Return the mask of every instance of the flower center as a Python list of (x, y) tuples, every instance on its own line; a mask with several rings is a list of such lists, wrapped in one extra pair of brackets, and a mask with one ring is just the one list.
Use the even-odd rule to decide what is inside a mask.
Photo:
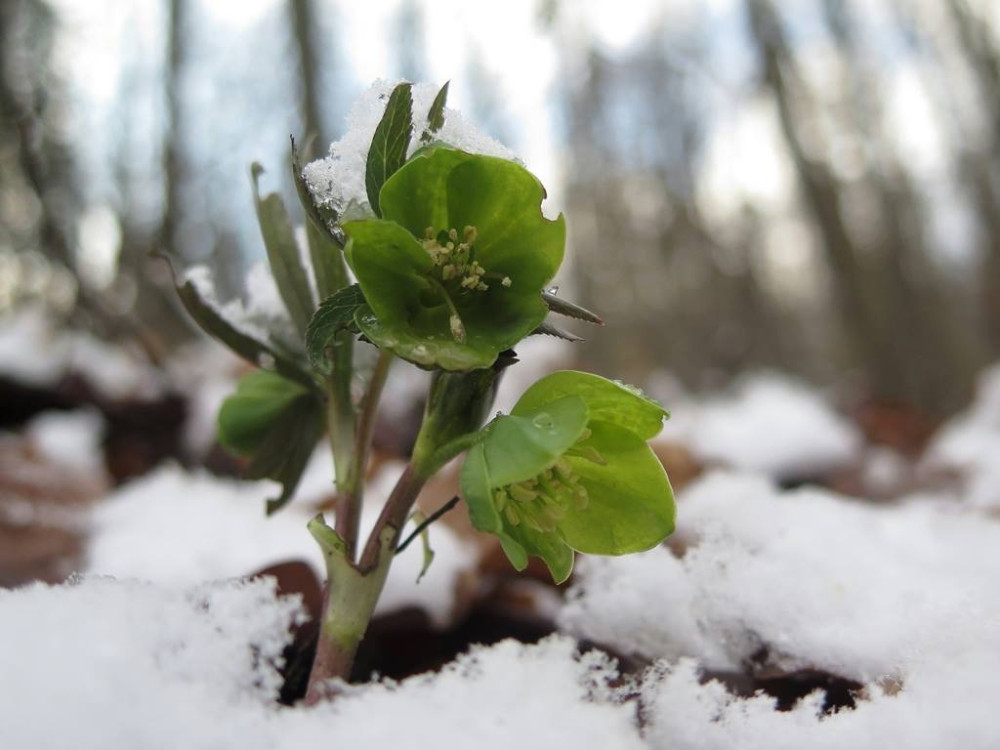
[[(589, 503), (589, 496), (579, 477), (565, 457), (560, 457), (553, 465), (531, 479), (505, 486), (494, 491), (493, 497), (498, 511), (502, 513), (509, 524), (516, 527), (523, 523), (529, 528), (538, 532), (552, 532), (570, 509), (585, 510)], [(593, 447), (580, 448), (579, 443), (591, 436), (588, 429), (577, 443), (567, 451), (567, 455), (578, 456), (602, 465), (607, 462)]]
[(452, 297), (473, 292), (484, 292), (490, 289), (484, 278), (498, 278), (504, 288), (512, 286), (510, 277), (489, 273), (475, 258), (475, 243), (478, 230), (473, 226), (465, 226), (460, 240), (456, 228), (437, 231), (432, 227), (427, 227), (422, 245), (434, 263), (435, 274), (432, 280), (439, 288), (450, 311), (450, 327), (453, 338), (460, 343), (465, 342), (465, 328)]

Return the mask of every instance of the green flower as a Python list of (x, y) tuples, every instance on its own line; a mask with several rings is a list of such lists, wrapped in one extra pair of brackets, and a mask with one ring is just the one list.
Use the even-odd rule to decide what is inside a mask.
[(629, 388), (588, 373), (563, 370), (541, 379), (525, 392), (509, 416), (500, 416), (484, 428), (485, 438), (470, 450), (459, 477), (474, 527), (497, 535), (508, 558), (518, 571), (525, 568), (529, 554), (543, 558), (557, 584), (567, 579), (572, 569), (574, 550), (591, 554), (620, 555), (652, 548), (674, 530), (674, 505), (672, 492), (665, 470), (646, 442), (660, 431), (666, 413), (661, 406)]
[(474, 155), (443, 146), (432, 146), (418, 153), (388, 179), (379, 193), (382, 218), (344, 223), (349, 240), (344, 252), (367, 300), (354, 316), (359, 329), (375, 344), (423, 367), (461, 371), (491, 366), (500, 352), (513, 346), (542, 322), (548, 310), (540, 291), (553, 278), (563, 258), (566, 227), (562, 216), (553, 221), (543, 218), (540, 205), (546, 191), (536, 178), (519, 164), (499, 158)]

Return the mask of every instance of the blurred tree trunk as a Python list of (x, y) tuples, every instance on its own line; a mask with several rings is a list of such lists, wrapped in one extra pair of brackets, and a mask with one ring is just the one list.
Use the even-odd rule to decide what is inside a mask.
[(991, 357), (1000, 357), (1000, 50), (986, 18), (978, 18), (964, 0), (948, 0), (948, 5), (961, 49), (965, 55), (991, 124), (986, 146), (986, 154), (969, 154), (962, 161), (962, 167), (980, 217), (983, 240), (981, 251), (981, 312)]
[(300, 85), (300, 132), (307, 138), (315, 138), (318, 143), (325, 144), (329, 135), (324, 127), (320, 99), (319, 64), (315, 41), (315, 29), (317, 25), (316, 9), (313, 0), (289, 0), (289, 9), (296, 46)]
[[(947, 316), (946, 310), (932, 310), (918, 298), (909, 277), (920, 270), (908, 245), (915, 240), (903, 227), (912, 217), (904, 217), (898, 193), (885, 183), (873, 182), (885, 223), (878, 271), (873, 274), (868, 269), (870, 259), (861, 253), (843, 216), (841, 187), (828, 165), (808, 154), (803, 143), (803, 108), (807, 106), (805, 93), (801, 90), (793, 56), (787, 44), (781, 20), (769, 0), (747, 0), (752, 36), (761, 60), (765, 82), (775, 98), (783, 132), (808, 205), (820, 229), (824, 250), (833, 275), (838, 307), (846, 329), (868, 374), (873, 397), (880, 399), (902, 399), (933, 411), (941, 411), (956, 403), (949, 376), (943, 378), (927, 372), (928, 360), (942, 358), (949, 367), (955, 363), (946, 353), (952, 349), (936, 322), (928, 324), (925, 314)], [(930, 346), (919, 345), (919, 355), (914, 351), (913, 342), (930, 341)], [(949, 375), (964, 383), (964, 377), (950, 369)]]

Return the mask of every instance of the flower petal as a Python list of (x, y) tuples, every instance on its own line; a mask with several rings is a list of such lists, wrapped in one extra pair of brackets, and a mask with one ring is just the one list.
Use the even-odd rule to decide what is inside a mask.
[(559, 530), (569, 545), (580, 552), (610, 555), (618, 555), (645, 550), (658, 544), (673, 531), (675, 511), (672, 489), (661, 463), (643, 439), (634, 432), (609, 422), (591, 421), (588, 426), (592, 433), (590, 438), (581, 445), (595, 448), (607, 462), (601, 465), (580, 457), (569, 457), (569, 462), (589, 494), (586, 509), (571, 512), (559, 522)]
[(613, 423), (634, 433), (643, 440), (647, 440), (660, 433), (663, 418), (668, 415), (660, 404), (620, 384), (590, 373), (566, 370), (550, 374), (533, 384), (521, 397), (512, 411), (514, 415), (536, 411), (548, 402), (568, 394), (578, 395), (586, 403), (591, 419)]
[[(422, 238), (427, 227), (433, 227), (437, 230), (455, 228), (455, 223), (449, 223), (447, 192), (448, 179), (451, 172), (457, 165), (477, 157), (462, 151), (442, 146), (432, 146), (418, 152), (386, 181), (380, 193), (380, 205), (383, 217), (397, 222), (418, 238)], [(458, 226), (459, 232), (464, 227)]]
[(579, 439), (587, 425), (588, 413), (583, 401), (575, 396), (566, 396), (545, 405), (544, 409), (527, 415), (498, 417), (488, 428), (489, 434), (482, 446), (492, 488), (497, 488), (532, 478), (550, 466)]
[(542, 214), (541, 203), (545, 196), (544, 188), (534, 176), (520, 165), (500, 158), (480, 156), (455, 165), (447, 179), (447, 208), (449, 224), (461, 231), (466, 225), (477, 228), (476, 258), (487, 270), (512, 278), (512, 288), (521, 287), (538, 291), (553, 278), (562, 261), (565, 245), (565, 221), (561, 215), (555, 220), (547, 220)]

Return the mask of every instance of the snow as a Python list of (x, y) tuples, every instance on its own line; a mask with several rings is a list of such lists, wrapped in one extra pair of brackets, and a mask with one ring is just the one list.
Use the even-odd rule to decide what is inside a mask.
[[(85, 573), (132, 577), (167, 585), (192, 585), (200, 581), (244, 576), (277, 563), (298, 558), (309, 563), (321, 579), (326, 577), (320, 550), (305, 528), (318, 502), (332, 491), (329, 450), (322, 444), (304, 475), (294, 503), (271, 518), (264, 515), (265, 500), (276, 495), (277, 485), (268, 481), (252, 482), (215, 478), (205, 472), (188, 472), (170, 464), (122, 487), (94, 509)], [(454, 612), (457, 582), (479, 562), (474, 549), (443, 524), (436, 524), (429, 533), (436, 556), (426, 575), (416, 583), (423, 561), (420, 544), (413, 544), (396, 558), (377, 610), (381, 614), (412, 607), (422, 609), (439, 627), (449, 622)], [(368, 529), (373, 523), (400, 467), (389, 467), (373, 484), (361, 523)]]
[(292, 623), (303, 617), (296, 598), (276, 598), (273, 579), (179, 587), (87, 577), (72, 584), (55, 587), (39, 585), (0, 594), (4, 617), (0, 625), (0, 704), (5, 707), (0, 727), (0, 747), (42, 750), (71, 747), (81, 750), (121, 748), (303, 748), (327, 744), (332, 736), (343, 746), (379, 748), (398, 746), (401, 736), (412, 747), (507, 749), (515, 742), (524, 748), (542, 748), (565, 742), (577, 748), (642, 748), (632, 706), (612, 704), (614, 667), (600, 654), (576, 655), (574, 640), (555, 637), (530, 647), (509, 640), (488, 648), (476, 648), (436, 674), (423, 675), (398, 683), (376, 683), (351, 689), (334, 703), (308, 708), (280, 708), (273, 702), (279, 683), (275, 669)]
[(102, 477), (105, 471), (102, 444), (104, 421), (100, 414), (95, 411), (87, 409), (70, 412), (45, 412), (32, 419), (25, 428), (25, 434), (34, 449), (41, 458), (55, 465), (85, 472)]
[(949, 468), (958, 470), (967, 477), (967, 486), (963, 496), (969, 504), (981, 507), (1000, 508), (1000, 422), (1000, 362), (981, 373), (978, 381), (975, 399), (967, 411), (951, 420), (938, 434), (927, 449), (923, 463), (926, 470)]
[[(312, 194), (320, 203), (332, 206), (341, 213), (353, 206), (367, 208), (368, 201), (365, 180), (367, 154), (375, 131), (382, 118), (389, 95), (399, 82), (379, 80), (359, 97), (348, 114), (346, 134), (331, 145), (327, 157), (304, 165), (303, 175)], [(468, 152), (514, 159), (513, 153), (501, 144), (479, 131), (457, 111), (446, 107), (444, 124), (433, 139)], [(407, 157), (423, 146), (419, 137), (427, 126), (427, 113), (440, 88), (432, 83), (414, 84), (411, 90), (413, 102), (413, 129)]]
[(103, 396), (115, 400), (156, 398), (163, 390), (162, 378), (152, 367), (123, 349), (83, 332), (60, 329), (58, 322), (39, 306), (29, 305), (0, 318), (0, 375), (36, 386), (54, 386), (68, 373), (78, 373)]
[(291, 342), (298, 340), (287, 311), (284, 306), (269, 267), (265, 261), (257, 261), (248, 270), (246, 278), (246, 300), (235, 297), (224, 304), (219, 300), (209, 268), (203, 265), (190, 266), (183, 274), (182, 283), (191, 282), (203, 302), (211, 307), (225, 320), (240, 332), (261, 342), (268, 342), (275, 333)]
[(671, 404), (672, 419), (666, 423), (662, 438), (683, 443), (702, 462), (762, 473), (781, 479), (799, 479), (811, 477), (849, 463), (857, 458), (862, 442), (859, 431), (846, 420), (835, 413), (817, 393), (802, 383), (774, 374), (760, 374), (744, 379), (732, 395), (703, 401)]
[[(626, 652), (668, 661), (646, 678), (644, 689), (651, 747), (690, 748), (953, 746), (963, 736), (970, 747), (994, 746), (1000, 735), (989, 709), (1000, 687), (1000, 592), (995, 585), (1000, 573), (1000, 521), (977, 510), (929, 497), (914, 497), (889, 507), (873, 506), (815, 488), (782, 493), (763, 477), (714, 471), (680, 495), (676, 546), (683, 549), (682, 557), (664, 547), (625, 558), (584, 559), (560, 620), (564, 630)], [(769, 698), (734, 698), (718, 683), (699, 684), (699, 669), (740, 669), (765, 647), (769, 665), (784, 670), (816, 668), (864, 683), (869, 696), (854, 709), (817, 720), (817, 698), (803, 702), (791, 713), (776, 713)], [(902, 685), (897, 695), (884, 695), (882, 684)]]
[[(0, 725), (0, 747), (42, 750), (61, 748), (183, 748), (267, 747), (253, 736), (267, 726), (268, 706), (280, 684), (274, 665), (287, 641), (286, 630), (300, 614), (296, 599), (276, 600), (274, 579), (245, 583), (218, 583), (176, 588), (129, 581), (89, 578), (57, 587), (38, 584), (14, 591), (0, 591), (3, 636), (0, 640), (0, 703), (3, 707)], [(244, 733), (248, 742), (233, 740)]]

